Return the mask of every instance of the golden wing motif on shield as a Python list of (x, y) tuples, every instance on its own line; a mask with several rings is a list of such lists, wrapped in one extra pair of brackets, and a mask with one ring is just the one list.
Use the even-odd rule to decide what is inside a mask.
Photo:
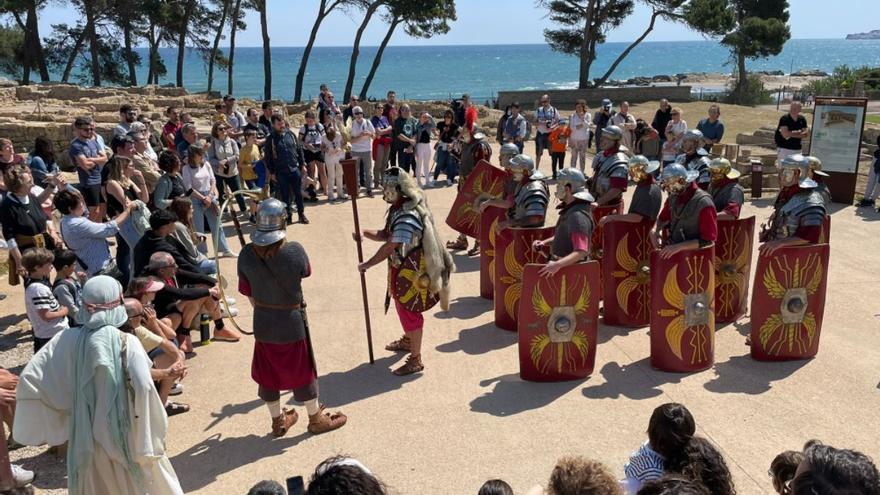
[(808, 261), (805, 267), (811, 265), (810, 261), (815, 261), (815, 269), (812, 276), (806, 286), (807, 291), (809, 295), (814, 295), (818, 290), (822, 282), (823, 278), (823, 267), (818, 260), (818, 255), (815, 258)]
[(674, 313), (679, 313), (668, 325), (665, 333), (668, 345), (675, 356), (679, 359), (683, 359), (682, 354), (682, 338), (686, 329), (685, 318), (683, 311), (685, 307), (685, 295), (679, 286), (677, 277), (678, 265), (675, 265), (668, 273), (664, 283), (663, 291), (664, 298), (670, 306), (678, 310)]
[(763, 282), (769, 296), (774, 299), (781, 299), (786, 294), (786, 288), (780, 283), (772, 266), (768, 265), (763, 277)]
[(542, 318), (548, 318), (552, 312), (552, 308), (549, 304), (544, 297), (543, 293), (536, 287), (532, 295), (532, 303), (535, 314)]
[(624, 312), (628, 314), (629, 303), (628, 303), (631, 293), (639, 286), (638, 279), (634, 276), (638, 269), (639, 262), (630, 254), (628, 239), (629, 233), (626, 233), (621, 239), (617, 246), (615, 253), (615, 257), (618, 264), (628, 275), (625, 279), (621, 281), (616, 290), (616, 296), (619, 307), (623, 308)]
[(521, 295), (523, 266), (516, 259), (513, 242), (507, 246), (504, 255), (504, 266), (507, 274), (503, 279), (504, 283), (510, 284), (504, 294), (504, 304), (506, 310), (511, 317), (516, 318), (516, 303), (519, 299)]

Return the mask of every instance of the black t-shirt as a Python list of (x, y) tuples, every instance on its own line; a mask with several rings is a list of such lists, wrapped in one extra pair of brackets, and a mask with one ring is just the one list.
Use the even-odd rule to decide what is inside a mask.
[(803, 115), (799, 115), (797, 119), (793, 119), (790, 114), (786, 114), (781, 117), (775, 134), (775, 142), (778, 148), (781, 148), (791, 150), (802, 150), (801, 138), (793, 138), (785, 139), (778, 128), (784, 126), (790, 131), (797, 131), (808, 127), (807, 122)]
[(426, 143), (430, 143), (430, 133), (426, 130), (422, 130), (419, 136), (419, 137), (418, 143), (422, 143), (422, 144)]
[(458, 134), (459, 126), (453, 122), (454, 123), (449, 124), (448, 129), (446, 122), (439, 122), (437, 126), (440, 141), (448, 144), (453, 142)]

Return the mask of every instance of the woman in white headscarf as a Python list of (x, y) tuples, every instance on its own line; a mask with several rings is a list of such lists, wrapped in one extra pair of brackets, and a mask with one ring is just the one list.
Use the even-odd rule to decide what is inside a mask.
[(123, 304), (121, 284), (110, 276), (95, 276), (83, 286), (83, 305), (76, 316), (81, 327), (73, 327), (57, 335), (30, 361), (22, 373), (17, 390), (17, 409), (14, 436), (18, 442), (28, 445), (60, 445), (68, 441), (68, 490), (71, 495), (175, 495), (183, 493), (175, 473), (164, 451), (167, 417), (150, 376), (151, 363), (137, 338), (118, 329), (128, 318)]

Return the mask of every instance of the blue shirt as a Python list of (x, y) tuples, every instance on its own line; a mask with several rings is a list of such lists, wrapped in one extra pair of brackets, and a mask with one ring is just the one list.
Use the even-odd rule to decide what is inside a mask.
[[(99, 156), (99, 150), (103, 151), (96, 140), (84, 141), (76, 137), (70, 144), (69, 153), (72, 162), (76, 165), (78, 156), (84, 156), (87, 158), (95, 158)], [(101, 185), (101, 173), (103, 166), (98, 165), (87, 171), (77, 166), (77, 172), (80, 184), (86, 186), (90, 186)]]
[(629, 462), (625, 464), (624, 469), (625, 476), (629, 480), (637, 480), (638, 484), (644, 483), (662, 477), (664, 473), (665, 465), (664, 458), (650, 447), (647, 440), (638, 450), (630, 456)]
[(46, 164), (44, 160), (40, 157), (32, 154), (28, 156), (28, 165), (31, 171), (35, 184), (43, 188), (47, 187), (46, 178), (47, 174), (54, 173), (59, 173), (59, 166), (54, 162), (50, 164)]
[(287, 176), (299, 170), (300, 164), (304, 163), (304, 159), (301, 155), (301, 149), (297, 144), (296, 138), (290, 130), (286, 130), (281, 133), (274, 131), (265, 140), (264, 147), (263, 160), (269, 172), (275, 174)]
[(66, 214), (61, 221), (61, 234), (65, 243), (77, 256), (78, 260), (87, 265), (82, 267), (90, 277), (105, 268), (112, 258), (110, 252), (107, 238), (118, 233), (119, 229), (116, 222), (98, 223), (90, 221), (87, 217), (76, 217)]
[(724, 132), (724, 125), (720, 119), (712, 123), (707, 118), (699, 121), (697, 129), (701, 131), (705, 138), (718, 141), (722, 139)]

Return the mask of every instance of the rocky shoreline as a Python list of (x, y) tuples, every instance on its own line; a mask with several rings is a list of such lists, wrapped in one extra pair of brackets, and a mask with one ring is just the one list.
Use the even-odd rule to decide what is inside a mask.
[[(699, 73), (683, 73), (671, 75), (665, 74), (650, 76), (640, 76), (627, 79), (612, 80), (606, 81), (605, 86), (612, 87), (635, 86), (657, 86), (674, 84), (689, 85), (698, 88), (725, 89), (734, 78), (734, 74), (697, 72)], [(776, 89), (784, 86), (790, 88), (798, 89), (811, 81), (830, 76), (827, 72), (816, 69), (803, 69), (788, 75), (783, 70), (763, 71), (757, 71), (753, 73), (760, 76), (767, 89)]]

